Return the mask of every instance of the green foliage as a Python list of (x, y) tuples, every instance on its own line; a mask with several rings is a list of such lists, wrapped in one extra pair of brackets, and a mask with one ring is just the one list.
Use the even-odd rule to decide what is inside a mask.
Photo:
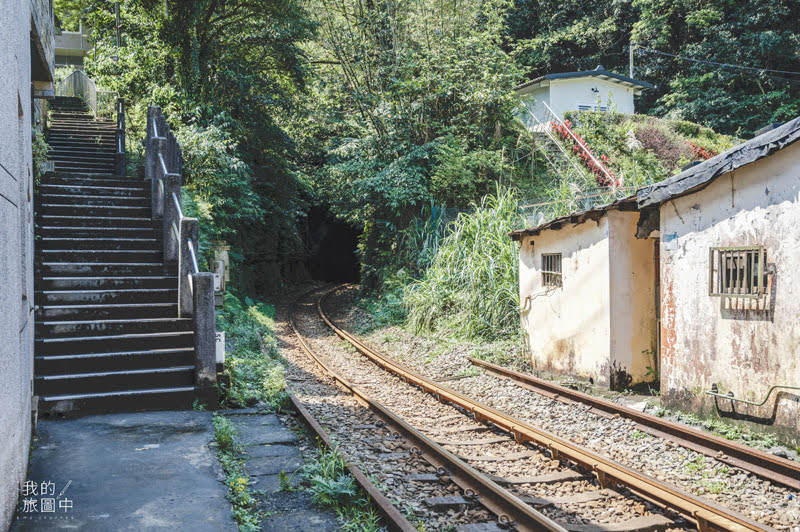
[(41, 180), (44, 175), (45, 171), (49, 147), (41, 132), (37, 131), (34, 136), (32, 142), (32, 160), (34, 184), (37, 190), (41, 183)]
[(247, 296), (243, 301), (230, 292), (225, 295), (224, 305), (217, 315), (217, 329), (226, 332), (226, 340), (233, 344), (233, 348), (226, 352), (226, 369), (230, 375), (230, 388), (221, 390), (224, 404), (232, 406), (250, 406), (261, 400), (277, 408), (285, 405), (286, 400), (284, 370), (277, 349), (275, 337), (274, 310), (273, 306), (256, 302)]
[(499, 190), (495, 196), (486, 196), (472, 213), (461, 213), (453, 224), (452, 231), (443, 240), (430, 266), (421, 279), (410, 284), (405, 293), (409, 324), (417, 330), (439, 331), (467, 338), (488, 338), (514, 335), (518, 329), (519, 304), (518, 287), (518, 245), (507, 236), (509, 232), (520, 227), (524, 223), (518, 212), (516, 196), (510, 191)]
[(220, 451), (225, 453), (232, 454), (238, 452), (240, 448), (239, 438), (235, 426), (227, 417), (215, 414), (213, 420), (217, 444)]
[(257, 503), (249, 488), (249, 477), (245, 471), (241, 462), (236, 456), (241, 451), (238, 433), (233, 423), (227, 417), (215, 414), (213, 420), (218, 451), (217, 454), (225, 474), (225, 482), (228, 488), (227, 498), (233, 506), (232, 511), (234, 518), (238, 524), (240, 532), (254, 532), (259, 530), (259, 515), (257, 509)]

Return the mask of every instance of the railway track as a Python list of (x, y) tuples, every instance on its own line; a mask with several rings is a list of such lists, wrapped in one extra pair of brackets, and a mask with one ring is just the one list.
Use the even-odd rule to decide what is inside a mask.
[(754, 473), (763, 478), (796, 489), (800, 489), (800, 463), (768, 453), (671, 421), (648, 414), (605, 399), (581, 392), (543, 379), (471, 357), (466, 357), (473, 365), (484, 368), (487, 372), (499, 377), (510, 379), (522, 388), (538, 393), (566, 404), (580, 403), (591, 407), (593, 412), (599, 415), (624, 417), (634, 421), (639, 429), (714, 458), (719, 461)]
[[(410, 484), (442, 477), (459, 478), (461, 494), (443, 502), (449, 504), (492, 501), (500, 489), (514, 497), (512, 509), (495, 507), (492, 511), (502, 524), (512, 520), (517, 529), (591, 531), (677, 529), (698, 528), (702, 530), (770, 530), (762, 525), (672, 487), (545, 433), (468, 399), (399, 365), (389, 357), (376, 352), (338, 327), (324, 312), (324, 300), (332, 290), (317, 302), (317, 313), (336, 333), (372, 362), (347, 354), (348, 361), (315, 353), (307, 340), (303, 338), (304, 347), (319, 365), (338, 377), (340, 385), (357, 396), (375, 412), (392, 408), (387, 425), (410, 440), (420, 455), (433, 456), (443, 452), (447, 460), (457, 459), (468, 468), (435, 458), (427, 463), (440, 474), (419, 474)], [(399, 384), (387, 384), (386, 374), (369, 371), (373, 361), (416, 387), (407, 386), (399, 399), (390, 388)], [(546, 525), (520, 513), (519, 501), (531, 509), (537, 508), (550, 522)], [(465, 480), (471, 473), (486, 478), (468, 488)], [(480, 526), (485, 528), (502, 526), (484, 521)], [(298, 336), (302, 337), (293, 315), (292, 324)], [(426, 408), (425, 397), (438, 399)], [(436, 407), (440, 409), (438, 413), (422, 414)], [(365, 388), (383, 404), (367, 395)], [(441, 450), (434, 451), (430, 444), (438, 445)], [(421, 440), (414, 430), (430, 441)]]
[[(497, 457), (514, 458), (512, 467), (505, 467), (506, 476), (490, 474), (491, 478), (527, 503), (544, 508), (543, 512), (553, 517), (580, 516), (582, 504), (594, 509), (619, 496), (639, 497), (665, 510), (665, 514), (678, 518), (673, 523), (657, 513), (648, 512), (647, 518), (622, 520), (613, 523), (589, 525), (579, 517), (559, 523), (569, 530), (629, 530), (681, 528), (688, 524), (700, 530), (772, 530), (765, 526), (704, 499), (697, 497), (532, 426), (462, 395), (403, 366), (388, 356), (374, 350), (336, 325), (325, 311), (325, 301), (335, 289), (331, 289), (317, 303), (317, 310), (320, 316), (333, 331), (371, 361), (437, 399), (441, 403), (457, 407), (461, 412), (470, 414), (472, 423), (478, 423), (487, 431), (489, 427), (506, 435), (506, 444), (499, 449), (503, 454), (494, 454), (485, 449), (471, 453), (468, 449), (475, 449), (468, 440), (439, 440), (472, 463), (480, 463), (483, 472), (494, 469), (489, 465)], [(570, 464), (572, 474), (583, 475), (582, 481), (586, 482), (586, 473), (590, 472), (595, 489), (588, 489), (585, 485), (578, 488), (578, 496), (547, 497), (537, 496), (542, 491), (537, 480), (549, 480), (540, 475), (514, 475), (508, 473), (515, 468), (525, 469), (524, 461), (535, 454), (546, 449), (547, 461), (561, 465)], [(516, 447), (515, 453), (508, 443), (511, 439)], [(490, 460), (482, 460), (488, 454)], [(427, 428), (415, 423), (421, 429)]]

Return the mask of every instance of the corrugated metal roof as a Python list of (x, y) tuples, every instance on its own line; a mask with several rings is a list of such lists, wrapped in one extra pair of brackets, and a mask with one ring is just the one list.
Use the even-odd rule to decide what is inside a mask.
[(595, 77), (616, 83), (633, 87), (639, 87), (641, 90), (654, 89), (654, 85), (603, 69), (602, 65), (598, 65), (594, 70), (549, 74), (538, 77), (528, 82), (519, 85), (515, 88), (515, 92), (546, 80), (566, 79), (570, 78), (589, 77)]

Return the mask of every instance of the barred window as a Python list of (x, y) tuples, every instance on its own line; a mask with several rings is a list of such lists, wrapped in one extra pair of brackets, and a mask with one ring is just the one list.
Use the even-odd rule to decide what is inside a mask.
[(742, 298), (759, 298), (765, 293), (767, 270), (766, 265), (767, 261), (766, 252), (762, 246), (743, 246), (741, 247), (722, 247), (710, 248), (709, 259), (709, 295)]
[(558, 287), (562, 286), (562, 253), (550, 253), (548, 254), (542, 254), (542, 282), (545, 287)]

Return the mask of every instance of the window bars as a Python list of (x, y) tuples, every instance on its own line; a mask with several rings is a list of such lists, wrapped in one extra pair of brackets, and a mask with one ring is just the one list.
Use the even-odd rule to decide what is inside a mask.
[(748, 298), (752, 299), (759, 298), (765, 293), (766, 283), (766, 252), (763, 246), (742, 246), (738, 247), (714, 247), (709, 249), (709, 296)]
[(542, 270), (541, 268), (543, 286), (548, 287), (562, 287), (562, 253), (548, 253), (546, 254), (542, 254)]

